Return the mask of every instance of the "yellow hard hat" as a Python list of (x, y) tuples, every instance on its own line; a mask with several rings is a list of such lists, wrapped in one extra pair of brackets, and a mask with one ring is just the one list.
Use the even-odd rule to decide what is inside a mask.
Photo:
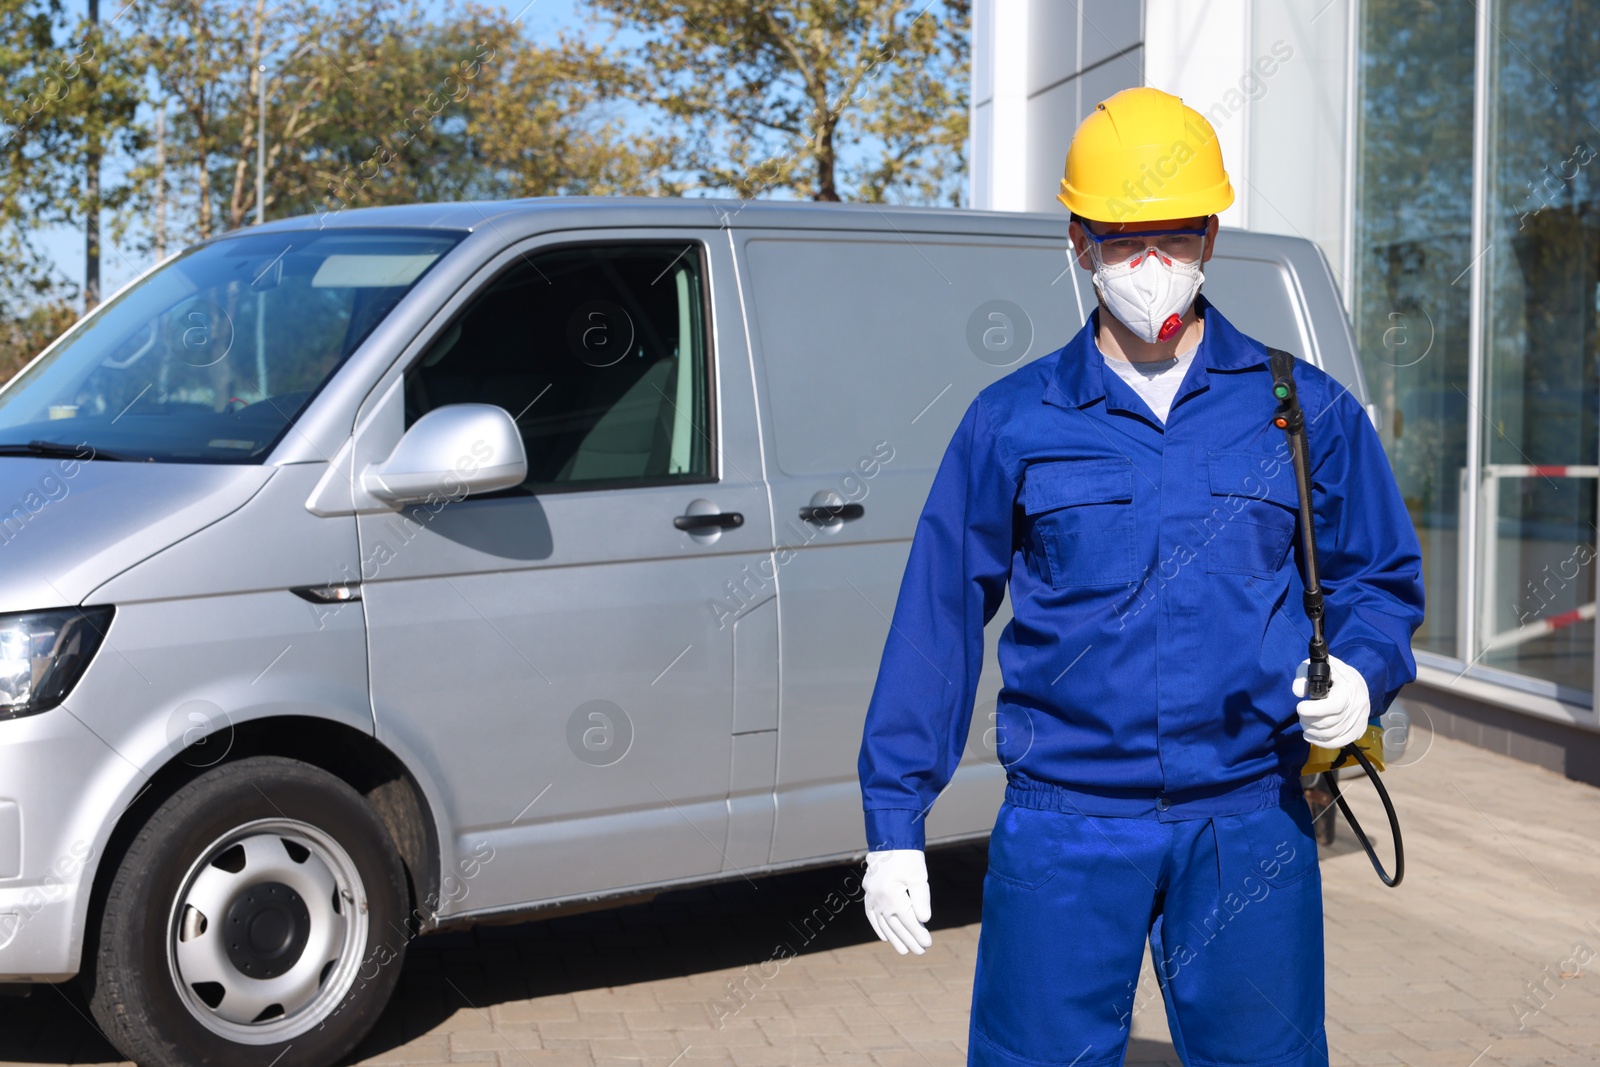
[(1216, 132), (1204, 116), (1174, 96), (1148, 86), (1124, 90), (1103, 101), (1080, 124), (1069, 146), (1058, 199), (1077, 215), (1097, 221), (1119, 223), (1191, 218), (1216, 214), (1231, 205), (1234, 194), (1223, 164)]

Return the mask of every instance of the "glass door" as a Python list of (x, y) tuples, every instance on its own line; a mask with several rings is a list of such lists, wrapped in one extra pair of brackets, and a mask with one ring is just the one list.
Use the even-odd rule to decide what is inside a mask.
[(1478, 512), (1478, 615), (1472, 656), (1477, 662), (1554, 684), (1561, 699), (1588, 704), (1593, 683), (1595, 631), (1596, 490), (1600, 445), (1596, 434), (1600, 395), (1600, 123), (1600, 4), (1591, 0), (1501, 0), (1493, 6), (1489, 80), (1486, 248), (1482, 257), (1484, 315)]
[(1371, 400), (1381, 411), (1380, 432), (1422, 546), (1428, 617), (1414, 637), (1414, 648), (1453, 658), (1461, 656), (1460, 596), (1465, 501), (1463, 476), (1467, 461), (1470, 345), (1468, 276), (1472, 257), (1474, 18), (1471, 0), (1422, 5), (1412, 0), (1369, 0), (1361, 5), (1357, 120), (1352, 311)]

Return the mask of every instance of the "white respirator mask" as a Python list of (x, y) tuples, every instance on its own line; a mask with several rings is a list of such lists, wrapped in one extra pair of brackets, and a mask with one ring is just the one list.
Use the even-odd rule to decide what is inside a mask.
[(1182, 326), (1182, 316), (1191, 306), (1204, 280), (1199, 262), (1182, 264), (1151, 246), (1122, 264), (1110, 265), (1104, 263), (1097, 244), (1092, 246), (1095, 264), (1093, 283), (1100, 298), (1115, 317), (1147, 343), (1169, 340)]

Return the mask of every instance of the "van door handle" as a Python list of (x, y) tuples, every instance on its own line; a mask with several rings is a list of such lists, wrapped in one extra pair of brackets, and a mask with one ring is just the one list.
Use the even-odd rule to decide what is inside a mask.
[(864, 506), (858, 503), (845, 503), (847, 504), (802, 506), (799, 510), (799, 515), (802, 521), (825, 524), (840, 520), (848, 521), (860, 518), (864, 515)]
[(741, 526), (744, 520), (741, 512), (726, 512), (709, 514), (688, 514), (676, 516), (673, 521), (675, 527), (680, 530), (693, 531), (711, 528), (731, 529)]

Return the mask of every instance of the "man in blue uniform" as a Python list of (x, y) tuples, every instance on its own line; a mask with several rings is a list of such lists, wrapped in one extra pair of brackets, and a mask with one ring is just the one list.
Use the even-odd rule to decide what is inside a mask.
[(1009, 779), (990, 842), (969, 1038), (969, 1064), (1110, 1066), (1122, 1064), (1145, 937), (1149, 939), (1176, 1049), (1187, 1065), (1326, 1065), (1321, 888), (1310, 814), (1299, 785), (1310, 742), (1336, 748), (1358, 738), (1416, 672), (1409, 644), (1424, 608), (1419, 546), (1379, 440), (1357, 398), (1320, 370), (1297, 360), (1293, 369), (1310, 436), (1313, 501), (1334, 684), (1325, 700), (1302, 700), (1310, 626), (1303, 608), (1295, 483), (1263, 345), (1237, 331), (1198, 291), (1231, 190), (1212, 127), (1176, 98), (1147, 87), (1113, 95), (1082, 123), (1069, 150), (1061, 199), (1072, 211), (1073, 254), (1094, 279), (1100, 305), (1069, 344), (990, 385), (970, 404), (943, 458), (915, 534), (867, 718), (859, 761), (869, 853), (865, 900), (872, 928), (903, 954), (931, 945), (923, 818), (956, 769), (968, 735), (984, 633), (1009, 583), (1014, 618), (999, 640), (998, 752)]

